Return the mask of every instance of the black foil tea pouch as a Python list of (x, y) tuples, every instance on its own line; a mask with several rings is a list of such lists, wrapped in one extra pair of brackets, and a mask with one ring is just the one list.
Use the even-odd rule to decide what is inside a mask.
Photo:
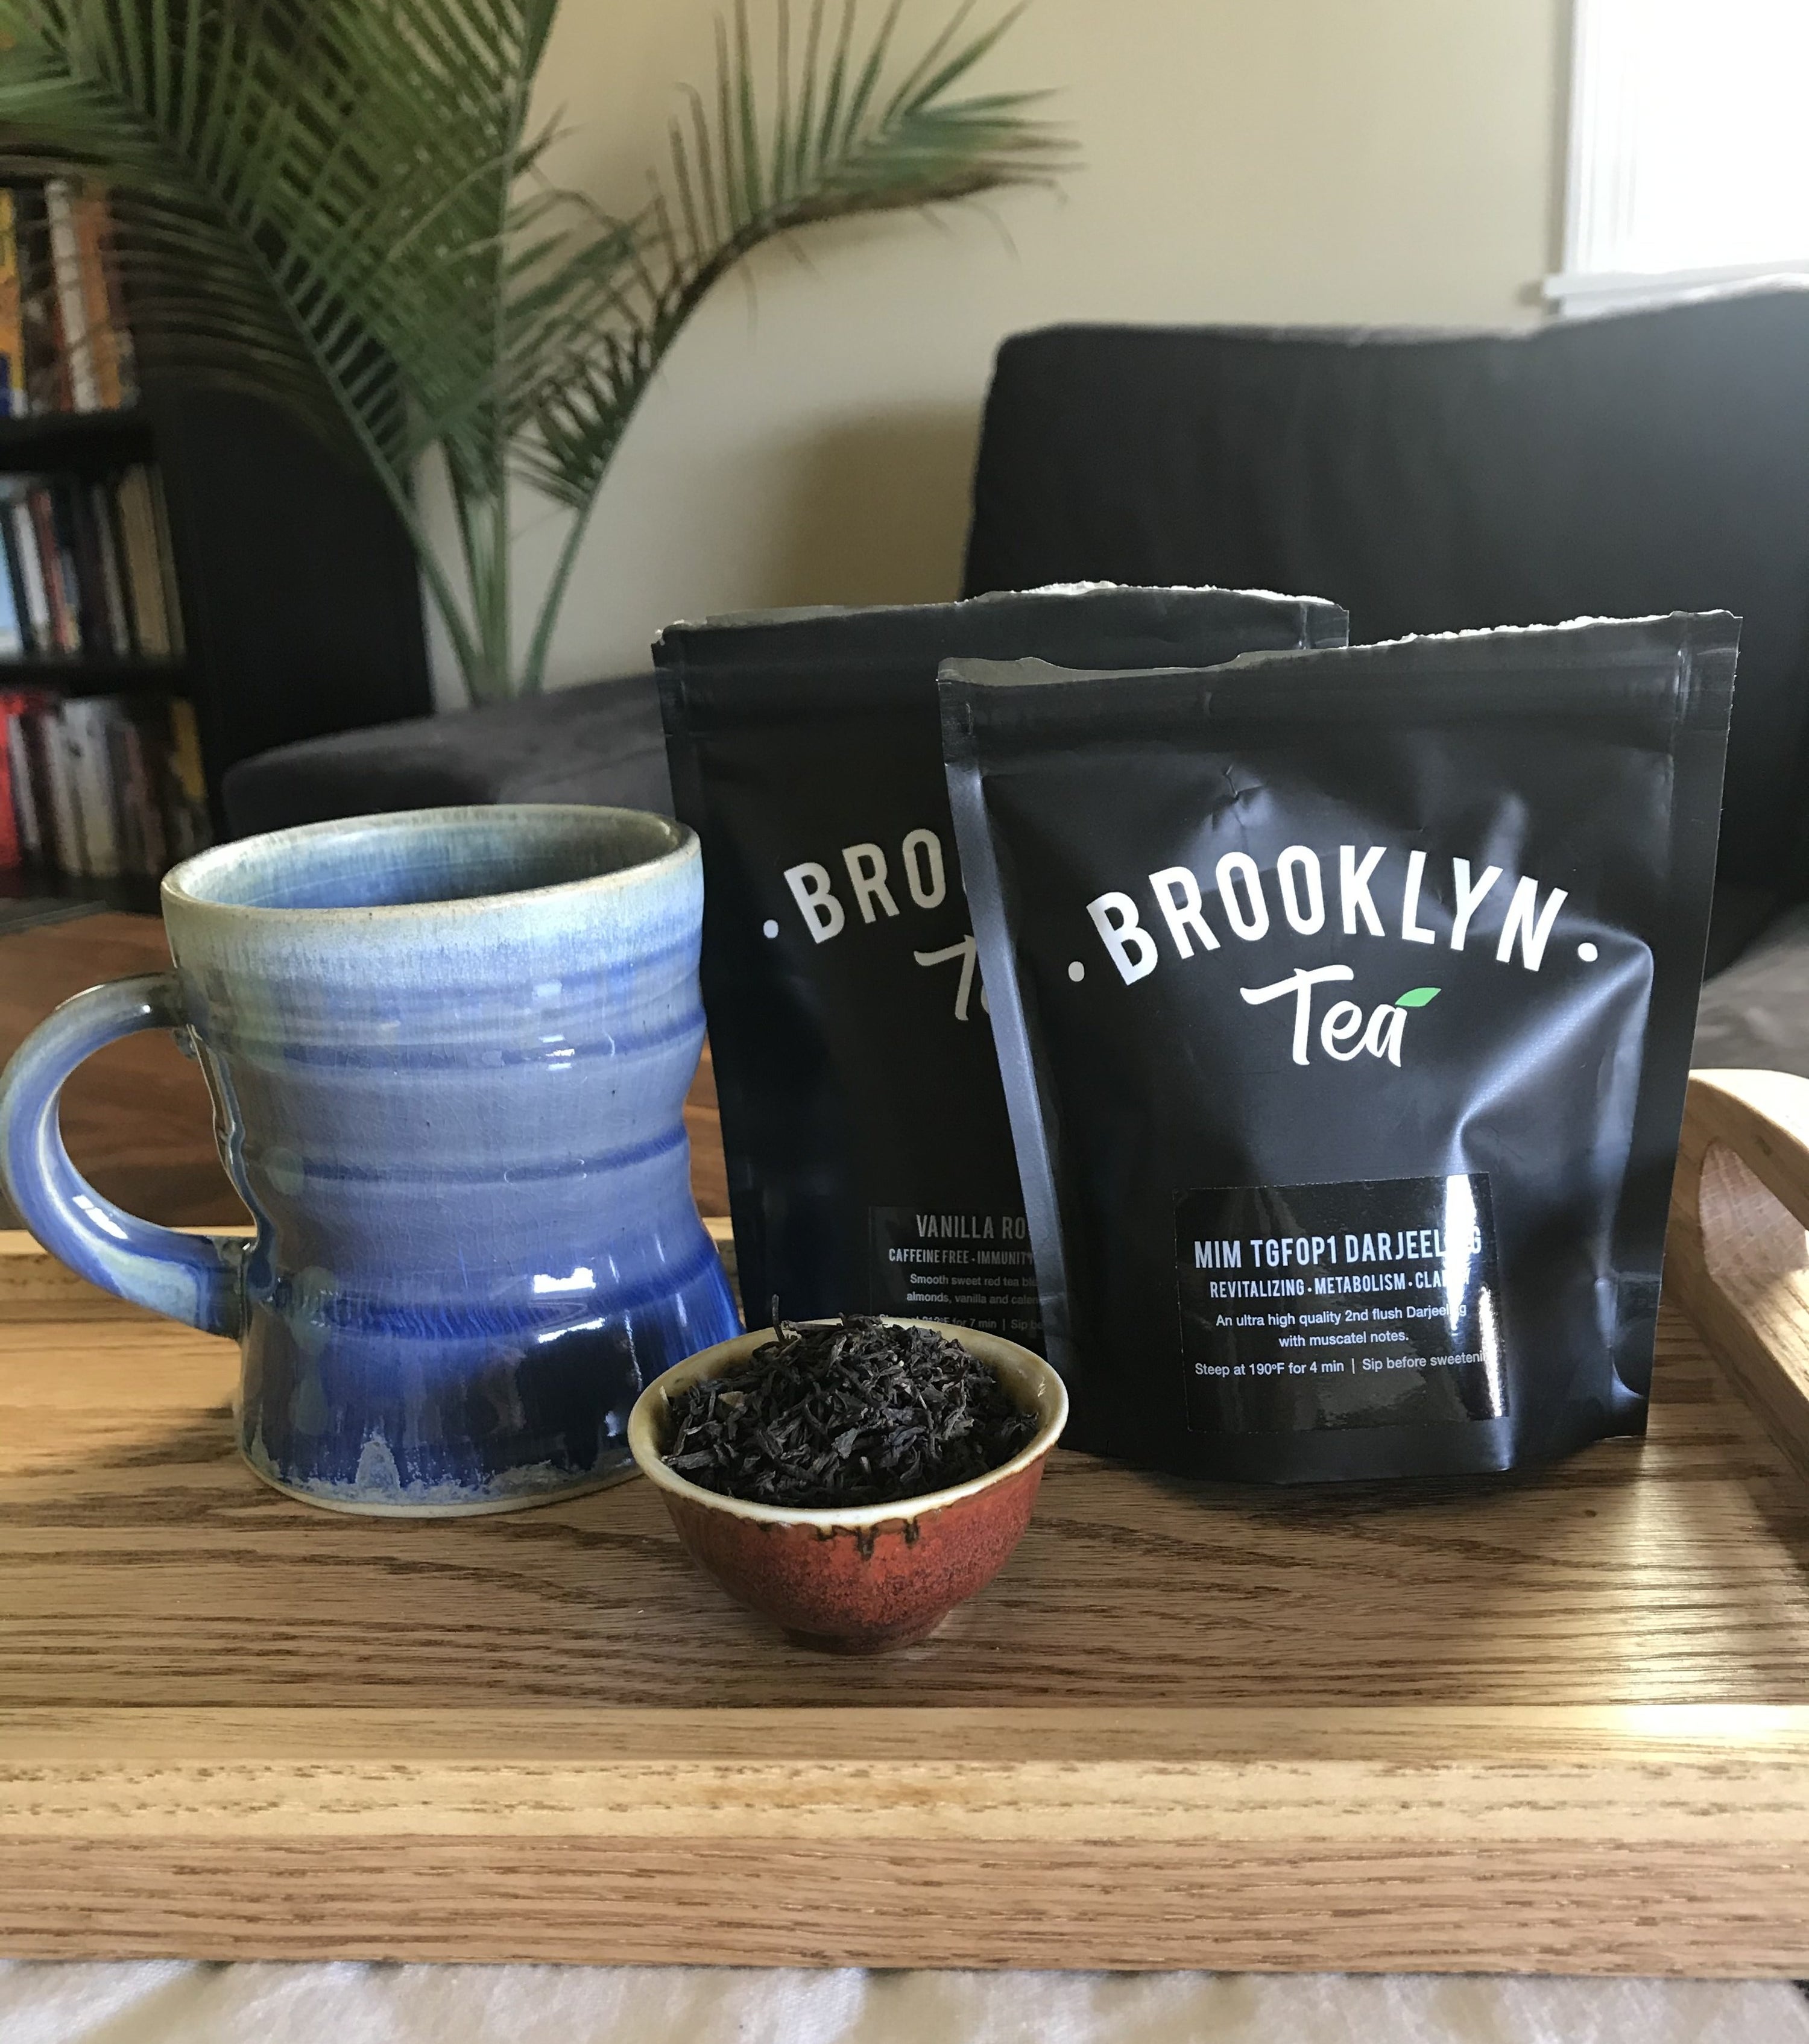
[(1091, 586), (990, 597), (931, 607), (764, 613), (669, 628), (656, 645), (676, 813), (701, 836), (706, 888), (701, 978), (720, 1101), (742, 1296), (753, 1314), (774, 1297), (790, 1318), (874, 1311), (961, 1323), (1039, 1346), (1035, 1279), (991, 1028), (951, 832), (939, 741), (936, 668), (945, 655), (1045, 655), (1092, 667), (1214, 664), (1249, 650), (1345, 643), (1345, 613), (1326, 603), (1250, 593)]
[(1216, 670), (1107, 677), (962, 661), (943, 669), (944, 742), (956, 826), (1023, 1174), (1048, 1355), (1070, 1385), (1070, 1444), (1189, 1473), (1285, 1481), (1500, 1470), (1644, 1427), (1667, 1208), (1708, 918), (1738, 624), (1723, 613), (1484, 633), (1243, 660)]

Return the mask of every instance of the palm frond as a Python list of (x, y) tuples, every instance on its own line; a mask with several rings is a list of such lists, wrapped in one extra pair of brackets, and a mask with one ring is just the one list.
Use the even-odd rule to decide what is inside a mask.
[(478, 659), (469, 622), (413, 519), (411, 480), (421, 455), (440, 448), (466, 494), (501, 496), (507, 486), (500, 321), (490, 316), (509, 263), (515, 190), (536, 158), (524, 136), (528, 97), (557, 2), (554, 0), (0, 0), (0, 35), (13, 45), (0, 71), (0, 140), (21, 169), (94, 171), (113, 187), (118, 257), (148, 367), (257, 385), (324, 434), (366, 458), (416, 533), (428, 580), (469, 671)]
[[(903, 0), (886, 0), (873, 33), (862, 34), (858, 0), (812, 0), (802, 37), (793, 37), (788, 0), (774, 0), (770, 68), (763, 67), (746, 0), (719, 22), (713, 92), (688, 96), (645, 206), (623, 219), (545, 181), (540, 167), (552, 131), (529, 129), (529, 100), (559, 0), (0, 0), (0, 144), (15, 171), (95, 175), (111, 188), (118, 260), (144, 363), (257, 390), (370, 464), (411, 529), (430, 590), (475, 693), (535, 684), (577, 540), (632, 413), (683, 323), (722, 274), (766, 239), (838, 217), (936, 204), (1050, 177), (1066, 152), (1024, 94), (972, 92), (969, 79), (1016, 15), (974, 31), (968, 0), (912, 57), (900, 54)], [(511, 476), (524, 477), (571, 513), (567, 543), (524, 670), (512, 667), (507, 510)], [(412, 505), (414, 471), (430, 451), (444, 457), (459, 528), (460, 574), (436, 556)]]
[[(116, 188), (121, 249), (152, 357), (213, 372), (244, 348), (286, 364), (286, 381), (319, 426), (355, 436), (400, 478), (426, 447), (468, 434), (496, 394), (491, 322), (471, 316), (506, 260), (513, 190), (532, 161), (522, 140), (521, 113), (553, 6), (546, 0), (0, 0), (0, 29), (15, 45), (0, 76), (0, 135), (24, 163), (94, 168)], [(407, 401), (368, 413), (359, 404), (373, 347), (390, 359)], [(173, 328), (149, 311), (180, 302), (187, 316)]]
[[(957, 94), (1022, 11), (1015, 6), (978, 30), (966, 32), (977, 0), (963, 0), (914, 59), (901, 63), (896, 53), (903, 0), (889, 0), (869, 40), (859, 36), (859, 0), (842, 0), (832, 27), (828, 0), (812, 0), (796, 65), (788, 0), (777, 0), (775, 83), (768, 102), (762, 93), (746, 0), (736, 0), (732, 20), (719, 22), (713, 124), (699, 94), (669, 126), (667, 167), (634, 228), (639, 261), (618, 264), (586, 310), (598, 324), (588, 344), (579, 331), (563, 359), (555, 343), (539, 377), (519, 386), (516, 469), (538, 488), (577, 512), (588, 506), (645, 384), (691, 312), (728, 269), (765, 240), (836, 218), (940, 205), (1016, 186), (1048, 182), (1073, 161), (1069, 140), (1038, 113), (1043, 94), (1021, 92)], [(592, 213), (597, 230), (623, 235), (624, 225)]]

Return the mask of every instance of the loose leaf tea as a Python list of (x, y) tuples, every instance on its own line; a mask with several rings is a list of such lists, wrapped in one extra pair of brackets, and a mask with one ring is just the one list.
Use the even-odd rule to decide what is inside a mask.
[(995, 1373), (960, 1345), (933, 1330), (848, 1316), (832, 1325), (800, 1329), (785, 1324), (733, 1374), (696, 1381), (670, 1402), (671, 1439), (664, 1461), (695, 1485), (754, 1503), (807, 1508), (866, 1506), (912, 1498), (974, 1479), (1012, 1458), (1036, 1432), (1037, 1416), (1015, 1404)]
[(988, 1009), (951, 827), (939, 738), (935, 670), (944, 655), (1039, 655), (1101, 668), (1211, 663), (1252, 649), (1344, 643), (1345, 613), (1324, 601), (1226, 590), (1093, 586), (1004, 594), (944, 605), (763, 613), (669, 627), (656, 646), (676, 814), (701, 835), (706, 886), (701, 975), (720, 1101), (738, 1262), (744, 1297), (780, 1295), (805, 1320), (854, 1307), (974, 1327), (1035, 1347), (1039, 1340), (1035, 1278)]
[(1198, 1475), (1294, 1481), (1501, 1470), (1645, 1427), (1665, 1222), (1707, 930), (1738, 626), (1719, 613), (1489, 632), (1251, 658), (1208, 671), (1077, 675), (1035, 663), (944, 667), (944, 732), (955, 822), (1023, 1176), (1049, 1358), (1069, 1383), (1071, 1444)]

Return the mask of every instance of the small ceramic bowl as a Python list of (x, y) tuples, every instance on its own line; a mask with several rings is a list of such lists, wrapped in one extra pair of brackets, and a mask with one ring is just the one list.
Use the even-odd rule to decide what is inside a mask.
[(1027, 1527), (1047, 1457), (1066, 1425), (1069, 1401), (1061, 1378), (1047, 1362), (1014, 1343), (959, 1327), (926, 1322), (899, 1323), (935, 1327), (993, 1370), (1016, 1401), (1039, 1418), (1037, 1431), (1020, 1454), (982, 1477), (916, 1497), (861, 1508), (805, 1509), (748, 1502), (690, 1483), (661, 1458), (670, 1433), (669, 1400), (698, 1379), (729, 1374), (774, 1338), (770, 1330), (743, 1335), (701, 1351), (659, 1377), (642, 1393), (628, 1419), (628, 1445), (641, 1471), (660, 1489), (681, 1542), (691, 1556), (737, 1600), (777, 1622), (797, 1644), (843, 1654), (882, 1654), (926, 1639), (954, 1607), (980, 1590), (1002, 1567)]

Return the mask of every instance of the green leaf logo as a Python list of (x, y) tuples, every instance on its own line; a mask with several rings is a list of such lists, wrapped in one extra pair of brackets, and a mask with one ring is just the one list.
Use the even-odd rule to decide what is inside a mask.
[(1417, 1009), (1427, 1005), (1437, 997), (1441, 989), (1432, 986), (1423, 986), (1408, 990), (1396, 998), (1394, 1005), (1405, 1009)]

